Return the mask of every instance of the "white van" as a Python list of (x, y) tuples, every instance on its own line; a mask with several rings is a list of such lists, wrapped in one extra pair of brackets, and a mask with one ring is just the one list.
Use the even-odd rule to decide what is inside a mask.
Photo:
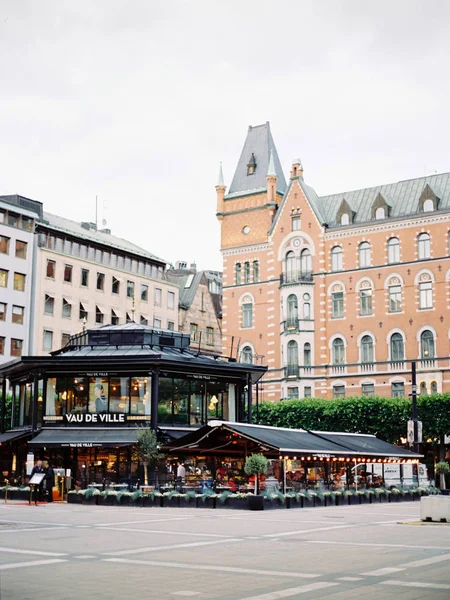
[[(364, 467), (368, 475), (371, 473), (376, 476), (383, 476), (383, 465), (384, 467), (384, 479), (386, 488), (397, 487), (401, 486), (406, 487), (414, 487), (418, 486), (423, 487), (430, 487), (430, 482), (428, 476), (426, 465), (422, 463), (418, 464), (418, 480), (417, 478), (413, 464), (407, 464), (385, 463), (384, 465), (379, 463), (367, 463), (364, 465), (358, 465), (358, 468)], [(403, 473), (403, 479), (401, 479), (401, 472), (400, 467), (402, 467)]]

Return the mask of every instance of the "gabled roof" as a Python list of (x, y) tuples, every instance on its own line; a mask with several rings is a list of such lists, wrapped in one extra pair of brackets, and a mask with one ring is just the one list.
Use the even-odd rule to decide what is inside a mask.
[[(273, 161), (274, 171), (277, 177), (277, 191), (284, 193), (286, 189), (286, 182), (272, 136), (269, 121), (265, 124), (249, 128), (242, 152), (230, 187), (225, 199), (235, 197), (249, 193), (257, 193), (265, 191), (267, 187), (266, 177), (268, 172), (271, 150), (273, 154)], [(247, 175), (247, 167), (252, 158), (253, 154), (256, 164), (256, 169), (252, 175)]]

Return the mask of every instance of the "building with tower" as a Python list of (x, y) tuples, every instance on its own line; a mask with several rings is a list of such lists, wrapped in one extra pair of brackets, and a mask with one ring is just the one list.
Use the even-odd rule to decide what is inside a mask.
[(294, 160), (286, 183), (270, 128), (267, 124), (249, 128), (231, 185), (227, 191), (221, 166), (217, 186), (217, 216), (221, 224), (221, 249), (223, 257), (223, 335), (240, 337), (240, 360), (268, 364), (263, 387), (263, 399), (273, 401), (289, 397), (319, 397), (328, 398), (358, 395), (403, 396), (410, 392), (410, 361), (417, 361), (419, 392), (426, 393), (449, 391), (450, 285), (450, 173), (442, 174), (321, 197), (305, 181), (301, 160)]

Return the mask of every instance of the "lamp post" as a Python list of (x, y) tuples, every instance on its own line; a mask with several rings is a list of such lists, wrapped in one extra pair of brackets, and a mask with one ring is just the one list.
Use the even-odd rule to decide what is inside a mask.
[(411, 392), (412, 404), (412, 410), (413, 432), (413, 440), (412, 444), (413, 450), (416, 454), (418, 451), (418, 428), (417, 405), (417, 390), (416, 367), (416, 361), (411, 361), (411, 380), (412, 388)]

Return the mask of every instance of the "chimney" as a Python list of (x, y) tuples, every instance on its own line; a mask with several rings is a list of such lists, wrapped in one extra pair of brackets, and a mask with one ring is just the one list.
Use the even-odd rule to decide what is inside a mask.
[(290, 179), (299, 178), (303, 179), (303, 167), (300, 159), (298, 158), (297, 158), (293, 160), (290, 175)]

